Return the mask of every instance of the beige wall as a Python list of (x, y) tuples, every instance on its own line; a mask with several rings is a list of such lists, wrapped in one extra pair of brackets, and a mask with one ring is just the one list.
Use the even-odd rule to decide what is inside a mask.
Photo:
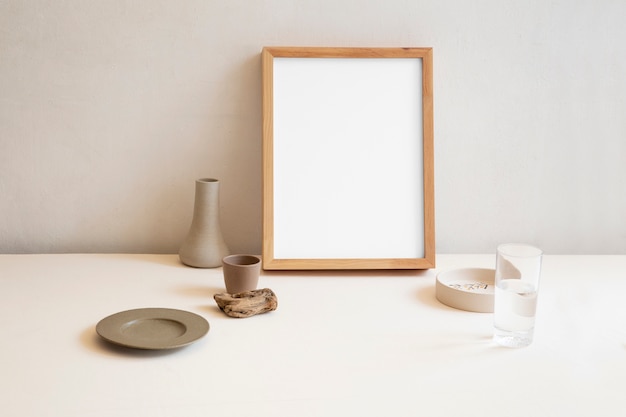
[(437, 246), (439, 252), (492, 252), (498, 242), (523, 241), (537, 244), (550, 253), (626, 253), (626, 24), (626, 3), (620, 0), (552, 1), (424, 1), (288, 0), (82, 1), (0, 0), (0, 253), (41, 252), (176, 252), (190, 224), (195, 178), (211, 176), (222, 180), (222, 223), (226, 241), (236, 252), (261, 252), (261, 87), (260, 49), (265, 45), (350, 46), (434, 46)]

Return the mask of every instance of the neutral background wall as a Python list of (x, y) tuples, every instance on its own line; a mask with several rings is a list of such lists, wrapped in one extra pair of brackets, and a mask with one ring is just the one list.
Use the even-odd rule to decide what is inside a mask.
[(194, 179), (213, 176), (221, 180), (222, 224), (226, 240), (235, 252), (261, 252), (261, 47), (266, 46), (430, 46), (434, 48), (436, 223), (437, 252), (492, 252), (499, 242), (522, 241), (536, 244), (549, 253), (626, 253), (626, 5), (623, 0), (479, 1), (405, 0), (182, 0), (0, 0), (0, 252), (136, 252), (175, 253), (187, 231), (192, 215)]

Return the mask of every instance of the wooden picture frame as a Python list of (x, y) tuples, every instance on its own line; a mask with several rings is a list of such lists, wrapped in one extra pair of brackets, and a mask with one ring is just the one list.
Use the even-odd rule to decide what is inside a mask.
[(434, 202), (432, 48), (350, 48), (264, 47), (262, 52), (263, 86), (263, 268), (267, 270), (426, 269), (435, 267)]

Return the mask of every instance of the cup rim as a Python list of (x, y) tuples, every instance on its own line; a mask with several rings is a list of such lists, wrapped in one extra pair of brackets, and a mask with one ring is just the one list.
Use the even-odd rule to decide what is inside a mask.
[[(259, 265), (261, 262), (261, 258), (255, 255), (243, 254), (233, 254), (225, 256), (222, 260), (223, 264), (239, 267), (246, 267), (250, 268)], [(236, 259), (242, 259), (243, 263), (233, 261)]]
[(540, 249), (532, 245), (523, 243), (506, 243), (497, 245), (497, 252), (505, 255), (511, 257), (523, 258), (527, 258), (538, 257), (543, 255), (543, 251)]

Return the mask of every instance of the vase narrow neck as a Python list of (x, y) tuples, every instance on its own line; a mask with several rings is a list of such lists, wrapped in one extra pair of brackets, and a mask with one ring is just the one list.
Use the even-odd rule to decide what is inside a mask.
[(219, 181), (211, 179), (196, 180), (193, 222), (197, 226), (202, 225), (219, 227)]

